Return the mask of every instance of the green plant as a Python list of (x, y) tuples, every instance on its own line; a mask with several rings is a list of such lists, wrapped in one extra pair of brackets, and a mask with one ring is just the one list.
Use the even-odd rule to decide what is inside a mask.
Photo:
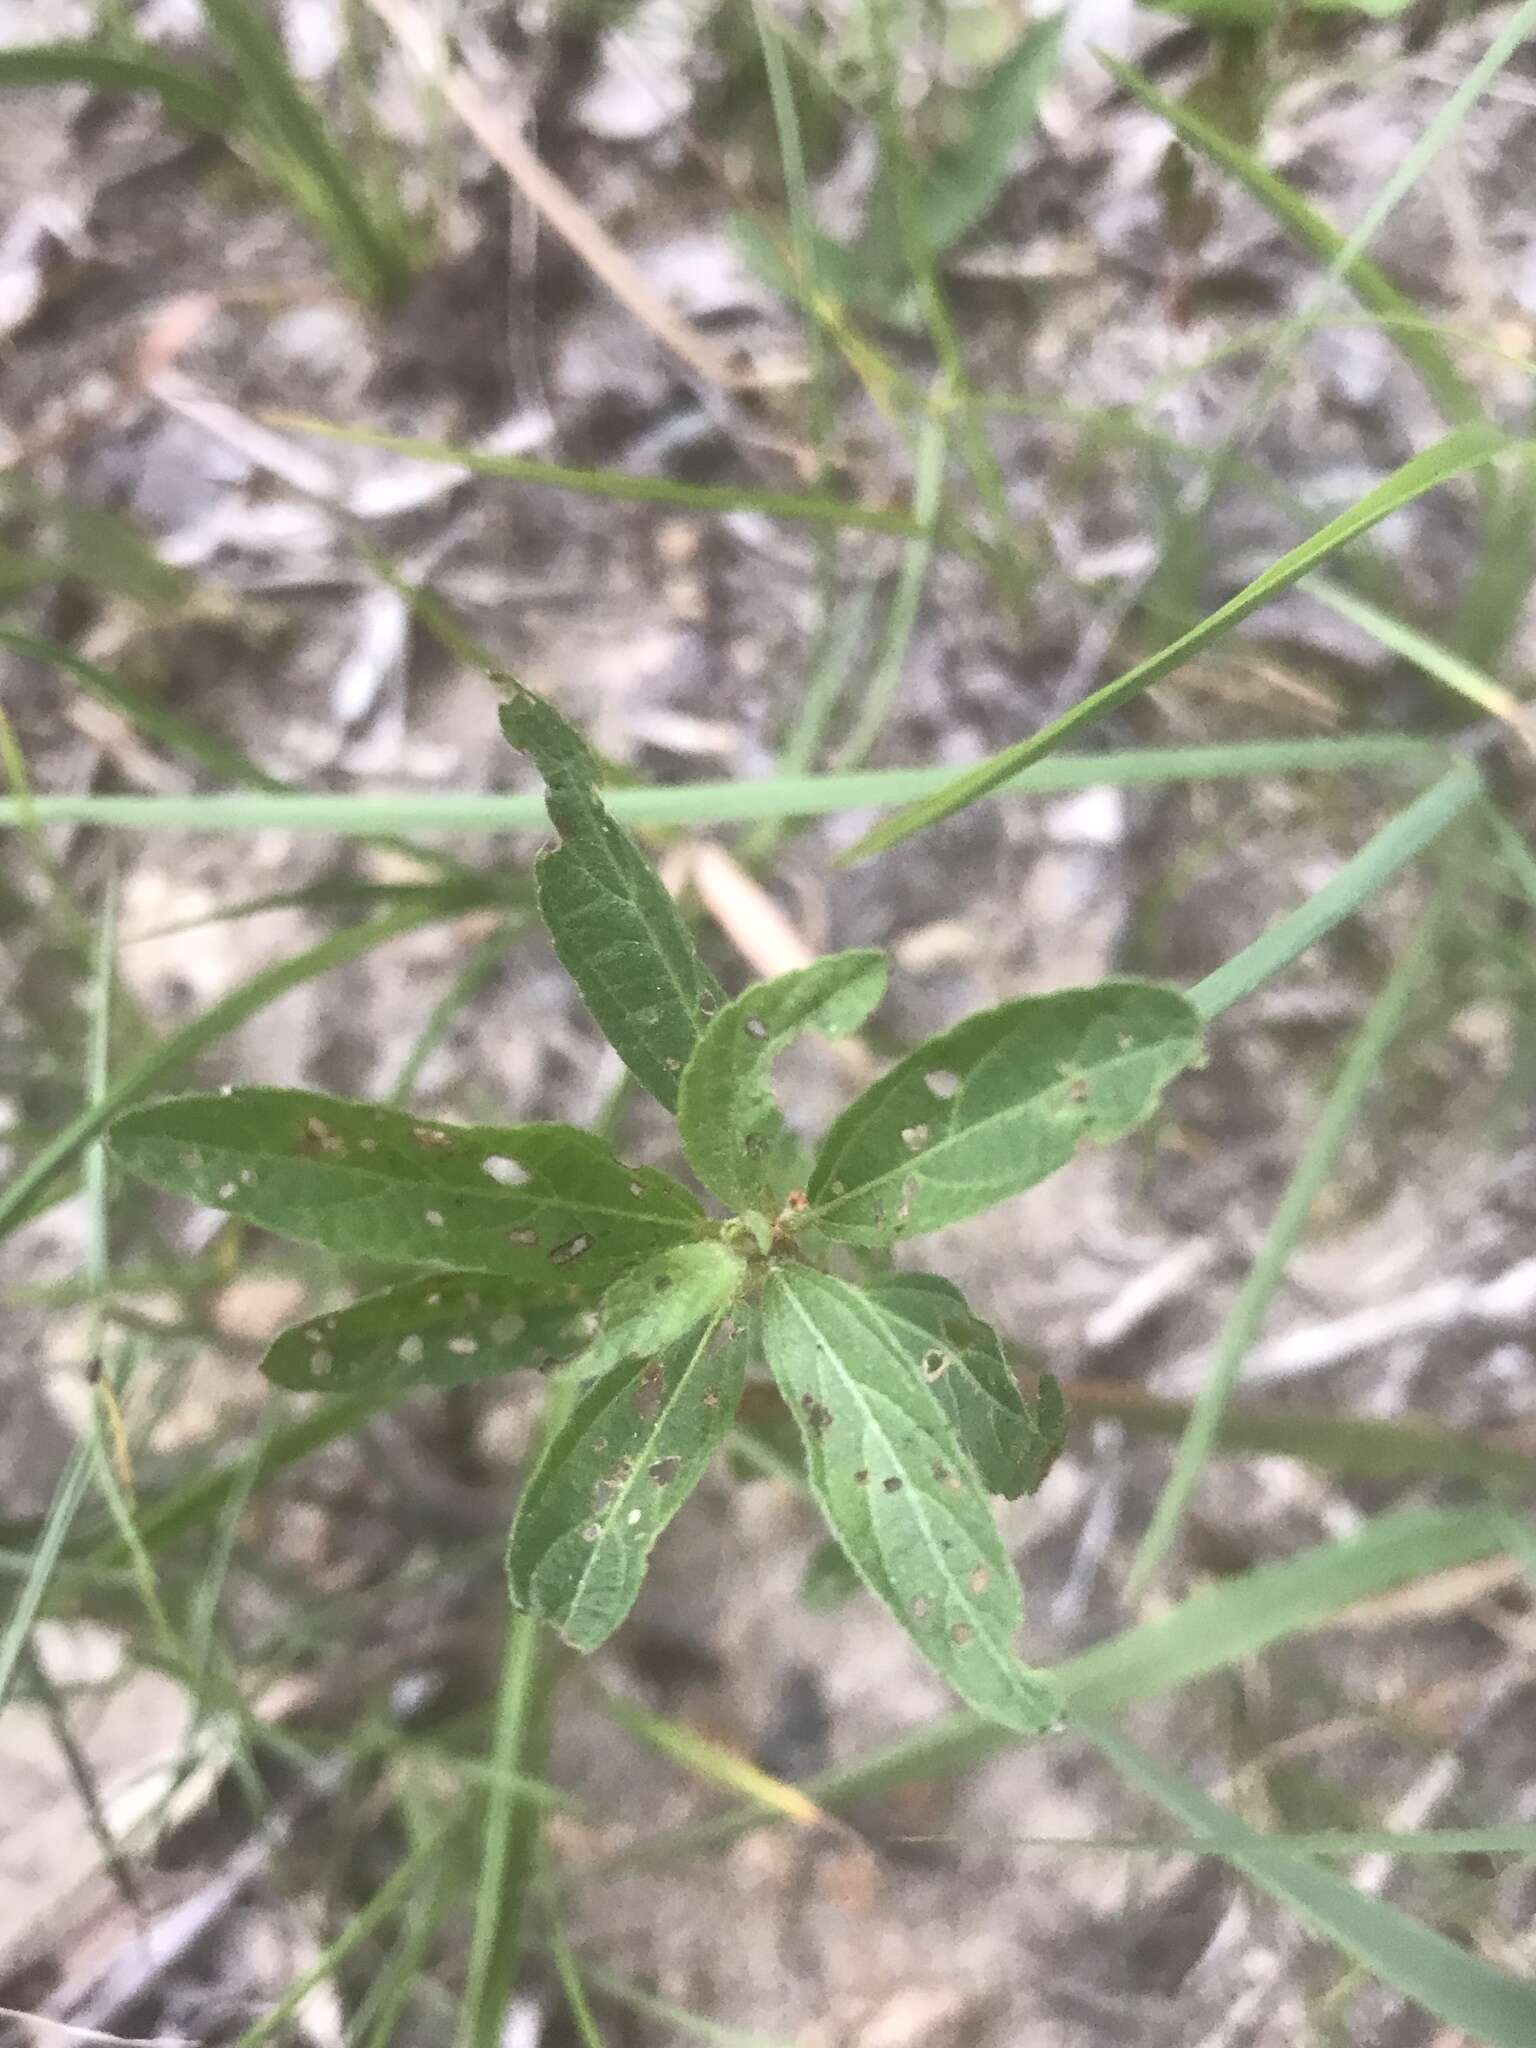
[(538, 863), (538, 903), (555, 945), (598, 1023), (636, 1078), (676, 1117), (682, 1149), (697, 1178), (730, 1212), (714, 1219), (676, 1178), (623, 1163), (600, 1138), (570, 1127), (462, 1128), (292, 1090), (249, 1090), (163, 1102), (119, 1117), (110, 1140), (119, 1163), (144, 1179), (350, 1256), (428, 1272), (280, 1336), (264, 1368), (281, 1387), (336, 1394), (450, 1384), (534, 1365), (582, 1389), (523, 1490), (507, 1565), (513, 1606), (550, 1622), (579, 1650), (596, 1648), (634, 1604), (650, 1548), (728, 1435), (759, 1356), (799, 1425), (807, 1481), (850, 1562), (964, 1699), (1005, 1726), (1037, 1731), (1059, 1715), (1055, 1690), (1016, 1656), (1021, 1596), (986, 1499), (1034, 1491), (1062, 1443), (1066, 1411), (1054, 1380), (1025, 1400), (995, 1335), (945, 1280), (887, 1270), (889, 1248), (990, 1207), (1063, 1166), (1080, 1144), (1115, 1139), (1151, 1114), (1167, 1081), (1201, 1057), (1201, 1016), (1182, 994), (1133, 980), (1001, 1004), (924, 1043), (850, 1104), (810, 1158), (787, 1128), (770, 1088), (774, 1058), (805, 1031), (835, 1038), (858, 1027), (885, 993), (886, 963), (875, 951), (844, 952), (726, 1000), (660, 880), (600, 800), (587, 746), (551, 707), (515, 684), (501, 715), (507, 736), (537, 761), (559, 842)]

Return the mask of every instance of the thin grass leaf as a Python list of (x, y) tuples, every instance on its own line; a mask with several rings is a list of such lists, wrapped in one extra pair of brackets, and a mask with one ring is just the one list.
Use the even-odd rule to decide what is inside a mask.
[(1066, 11), (1027, 25), (1013, 47), (968, 95), (969, 132), (963, 142), (939, 152), (919, 173), (919, 206), (927, 246), (938, 257), (986, 216), (1006, 183), (1018, 148), (1037, 120), (1040, 100), (1059, 72)]
[(706, 1219), (679, 1183), (654, 1168), (626, 1166), (597, 1136), (568, 1126), (545, 1124), (510, 1127), (450, 1125), (307, 1091), (257, 1088), (221, 1095), (174, 1098), (118, 1118), (109, 1141), (118, 1165), (144, 1180), (284, 1235), (315, 1243), (348, 1257), (497, 1275), (522, 1287), (524, 1301), (538, 1306), (588, 1298), (637, 1257), (702, 1235)]
[(1186, 145), (1235, 179), (1310, 254), (1327, 266), (1338, 266), (1337, 273), (1368, 312), (1389, 323), (1402, 354), (1410, 362), (1447, 420), (1454, 424), (1482, 421), (1485, 413), (1479, 396), (1435, 334), (1422, 328), (1422, 312), (1366, 254), (1348, 255), (1348, 239), (1245, 147), (1186, 104), (1169, 99), (1133, 68), (1100, 50), (1099, 59), (1130, 94), (1168, 123)]
[(1271, 565), (1234, 597), (1174, 641), (1100, 689), (1033, 735), (953, 779), (946, 788), (873, 827), (843, 858), (845, 863), (885, 850), (994, 792), (1002, 783), (1055, 748), (1069, 734), (1095, 722), (1183, 664), (1354, 539), (1436, 486), (1490, 463), (1514, 445), (1495, 427), (1479, 424), (1460, 428), (1406, 463), (1354, 505)]
[(580, 735), (545, 701), (514, 683), (500, 720), (509, 743), (530, 753), (546, 785), (546, 809), (561, 843), (540, 856), (536, 868), (539, 908), (558, 954), (604, 1034), (636, 1078), (667, 1108), (676, 1110), (679, 1082), (705, 1023), (724, 999), (720, 986), (699, 960), (689, 929), (654, 870), (605, 808), (598, 791), (598, 766)]
[(828, 1130), (806, 1188), (811, 1223), (841, 1241), (876, 1246), (926, 1233), (984, 1210), (1037, 1183), (1066, 1163), (1081, 1143), (1110, 1143), (1151, 1114), (1167, 1081), (1202, 1057), (1201, 1020), (1181, 995), (1150, 983), (1112, 979), (1094, 987), (1023, 999), (981, 1012), (927, 1041), (850, 1104)]
[(1170, 1548), (1217, 1437), (1224, 1410), (1236, 1386), (1244, 1358), (1254, 1342), (1315, 1205), (1330, 1180), (1369, 1089), (1407, 1017), (1410, 1003), (1430, 960), (1441, 921), (1437, 905), (1401, 957), (1352, 1042), (1302, 1156), (1282, 1196), (1238, 1296), (1223, 1325), (1187, 1429), (1127, 1579), (1127, 1599), (1135, 1599)]
[[(1347, 1539), (1320, 1545), (1279, 1563), (1259, 1566), (1188, 1598), (1168, 1614), (1141, 1624), (1052, 1669), (1070, 1719), (1101, 1717), (1156, 1698), (1289, 1639), (1336, 1623), (1350, 1607), (1430, 1575), (1506, 1551), (1505, 1517), (1497, 1510), (1402, 1512), (1376, 1517)], [(843, 1808), (983, 1763), (1012, 1745), (1018, 1736), (971, 1711), (954, 1713), (864, 1758), (811, 1776), (803, 1787), (821, 1806)], [(759, 1810), (747, 1807), (656, 1839), (613, 1860), (612, 1869), (664, 1863), (724, 1845), (764, 1823)]]
[(605, 1641), (634, 1605), (654, 1542), (700, 1480), (706, 1465), (731, 1428), (744, 1383), (748, 1352), (746, 1333), (713, 1319), (654, 1358), (637, 1358), (615, 1368), (584, 1396), (546, 1450), (523, 1492), (507, 1546), (508, 1587), (515, 1608), (550, 1622), (570, 1646), (588, 1653)]
[(1389, 879), (1421, 854), (1485, 796), (1484, 786), (1477, 769), (1461, 761), (1410, 806), (1387, 824), (1312, 897), (1190, 990), (1189, 1004), (1207, 1024), (1262, 986), (1377, 893)]
[[(236, 832), (264, 830), (343, 837), (377, 837), (393, 826), (414, 833), (486, 834), (538, 827), (547, 817), (542, 798), (534, 795), (466, 794), (291, 794), (269, 799), (226, 794), (183, 797), (36, 795), (29, 811), (39, 825), (78, 824), (140, 832), (181, 831)], [(1177, 783), (1382, 769), (1429, 770), (1443, 768), (1451, 752), (1444, 740), (1393, 734), (1056, 755), (1010, 776), (999, 786), (1014, 795), (1058, 795), (1096, 787), (1149, 787)], [(947, 787), (953, 775), (945, 768), (902, 768), (829, 775), (776, 775), (747, 780), (604, 791), (604, 806), (625, 825), (699, 826), (814, 817), (911, 802)], [(0, 831), (23, 824), (23, 806), (0, 798)]]
[(529, 1310), (523, 1287), (488, 1276), (447, 1273), (409, 1282), (344, 1308), (316, 1315), (282, 1333), (270, 1347), (260, 1368), (269, 1380), (288, 1391), (326, 1395), (401, 1392), (418, 1387), (450, 1387), (521, 1370), (543, 1371), (569, 1356), (578, 1343), (563, 1312)]
[(186, 601), (192, 588), (188, 572), (165, 561), (132, 521), (122, 513), (40, 489), (27, 477), (14, 471), (9, 477), (0, 477), (0, 510), (11, 512), (59, 538), (72, 566), (71, 573), (92, 587), (130, 597), (149, 611), (164, 612)]
[(102, 1101), (90, 1104), (47, 1142), (0, 1194), (0, 1238), (26, 1221), (53, 1181), (119, 1113), (290, 990), (364, 956), (390, 940), (433, 920), (436, 913), (411, 907), (339, 933), (252, 976), (122, 1074)]
[(158, 53), (128, 56), (112, 54), (89, 43), (60, 42), (48, 44), (12, 47), (0, 50), (0, 88), (65, 85), (81, 85), (100, 92), (144, 95), (156, 99), (172, 118), (226, 137), (240, 125), (240, 108), (232, 97), (188, 67), (171, 63)]
[(652, 1713), (636, 1703), (600, 1690), (595, 1701), (606, 1718), (656, 1752), (669, 1758), (696, 1777), (753, 1801), (767, 1812), (805, 1829), (835, 1824), (799, 1787), (776, 1778), (732, 1749), (727, 1749), (688, 1724)]
[[(1506, 1443), (1445, 1428), (1423, 1416), (1363, 1417), (1241, 1402), (1227, 1405), (1218, 1419), (1211, 1455), (1289, 1456), (1325, 1471), (1374, 1479), (1467, 1478), (1484, 1482), (1509, 1481), (1536, 1489), (1536, 1454)], [(1194, 1405), (1108, 1382), (1074, 1380), (1066, 1398), (1073, 1419), (1106, 1418), (1120, 1422), (1132, 1433), (1177, 1441), (1189, 1426)]]
[[(521, 1779), (543, 1776), (558, 1673), (546, 1633), (530, 1615), (510, 1613), (508, 1619), (497, 1698), (490, 1761), (492, 1775), (485, 1803), (470, 1950), (456, 2036), (458, 2048), (503, 2048), (508, 2004), (518, 1971), (527, 1901), (535, 1879), (542, 1832), (542, 1808), (519, 1788)], [(554, 1388), (542, 1416), (533, 1451), (535, 1461), (557, 1439), (572, 1413), (573, 1391), (563, 1386)]]
[(1189, 1780), (1163, 1767), (1118, 1733), (1091, 1727), (1088, 1734), (1124, 1778), (1141, 1789), (1249, 1879), (1370, 1972), (1441, 2021), (1491, 2048), (1529, 2048), (1536, 2035), (1536, 1983), (1510, 1978), (1476, 1954), (1354, 1886), (1289, 1845), (1272, 1840), (1211, 1799)]
[(446, 464), (469, 472), (613, 501), (650, 503), (699, 512), (747, 512), (804, 523), (910, 537), (922, 531), (914, 517), (899, 510), (797, 493), (730, 485), (700, 485), (613, 469), (577, 469), (537, 459), (490, 453), (416, 437), (404, 437), (285, 412), (268, 412), (260, 415), (266, 423), (287, 430), (392, 452), (424, 462)]
[(163, 744), (169, 750), (197, 761), (212, 774), (222, 779), (274, 793), (282, 792), (284, 785), (260, 769), (241, 751), (119, 681), (107, 671), (51, 641), (24, 631), (0, 626), (0, 647), (26, 658), (42, 662), (71, 677), (89, 696), (123, 716), (133, 727)]
[(1468, 659), (1322, 576), (1311, 578), (1305, 591), (1393, 652), (1480, 710), (1510, 725), (1529, 752), (1536, 753), (1536, 712)]
[[(931, 533), (905, 543), (900, 574), (884, 627), (879, 652), (856, 721), (834, 758), (839, 767), (858, 767), (881, 736), (901, 679), (927, 580), (933, 549)], [(914, 463), (914, 512), (927, 528), (937, 521), (942, 501), (954, 392), (947, 379), (941, 379), (937, 402), (923, 416)]]
[(260, 143), (263, 158), (326, 240), (344, 278), (368, 298), (385, 304), (401, 297), (412, 282), (411, 252), (398, 232), (385, 231), (371, 209), (366, 192), (291, 69), (280, 38), (255, 7), (242, 0), (202, 0), (212, 29), (232, 62), (243, 89), (242, 117), (245, 131)]
[(1024, 1615), (1018, 1583), (976, 1476), (954, 1459), (949, 1418), (923, 1375), (921, 1346), (865, 1292), (838, 1278), (798, 1264), (773, 1269), (763, 1295), (763, 1341), (770, 1368), (801, 1430), (810, 1485), (828, 1523), (859, 1575), (916, 1643), (926, 1660), (977, 1710), (1022, 1734), (1038, 1733), (1056, 1722), (1060, 1704), (1049, 1678), (1021, 1662), (1014, 1641)]
[(734, 1209), (773, 1215), (803, 1178), (805, 1159), (800, 1145), (788, 1132), (771, 1087), (773, 1063), (798, 1037), (811, 1030), (833, 1039), (857, 1028), (884, 997), (888, 971), (883, 954), (867, 949), (827, 956), (804, 968), (752, 987), (710, 1019), (683, 1073), (677, 1105), (679, 1132), (688, 1162), (705, 1186)]

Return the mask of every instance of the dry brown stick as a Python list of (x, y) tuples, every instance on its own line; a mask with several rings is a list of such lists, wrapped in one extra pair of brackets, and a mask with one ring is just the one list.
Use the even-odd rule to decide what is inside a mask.
[(547, 222), (628, 310), (701, 377), (725, 389), (745, 389), (758, 383), (754, 373), (738, 369), (724, 350), (678, 313), (561, 179), (545, 165), (525, 140), (516, 121), (500, 112), (481, 83), (463, 67), (446, 60), (437, 31), (413, 0), (367, 0), (403, 50), (433, 82), (453, 112)]

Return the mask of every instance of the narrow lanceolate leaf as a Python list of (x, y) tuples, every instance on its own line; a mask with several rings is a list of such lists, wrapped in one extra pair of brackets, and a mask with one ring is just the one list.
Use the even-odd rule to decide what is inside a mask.
[(568, 1309), (528, 1309), (526, 1288), (482, 1274), (443, 1274), (417, 1279), (339, 1310), (317, 1315), (281, 1334), (269, 1349), (261, 1369), (274, 1384), (292, 1391), (337, 1394), (451, 1386), (520, 1370), (542, 1370), (570, 1355), (578, 1342)]
[(901, 1274), (872, 1285), (867, 1290), (915, 1366), (934, 1391), (988, 1490), (1011, 1499), (1036, 1492), (1064, 1444), (1067, 1417), (1060, 1386), (1049, 1374), (1043, 1379), (1037, 1404), (1027, 1404), (992, 1327), (971, 1312), (961, 1292), (947, 1280), (924, 1274)]
[(494, 1274), (519, 1282), (529, 1302), (588, 1299), (636, 1257), (701, 1236), (707, 1222), (688, 1192), (659, 1170), (625, 1166), (599, 1138), (567, 1126), (474, 1127), (450, 1125), (302, 1091), (252, 1088), (225, 1096), (192, 1096), (161, 1102), (117, 1120), (110, 1146), (121, 1167), (149, 1181), (281, 1234), (318, 1243), (345, 1256)]
[(804, 1176), (801, 1150), (787, 1130), (771, 1089), (772, 1063), (797, 1036), (811, 1030), (833, 1039), (858, 1027), (881, 1000), (888, 979), (885, 958), (874, 950), (836, 954), (748, 990), (710, 1020), (685, 1070), (678, 1100), (679, 1131), (687, 1159), (704, 1184), (735, 1209), (774, 1212)]
[(1472, 1951), (1355, 1886), (1300, 1851), (1253, 1828), (1185, 1778), (1162, 1767), (1119, 1734), (1096, 1728), (1092, 1737), (1128, 1781), (1138, 1786), (1245, 1876), (1365, 1968), (1451, 2028), (1457, 2038), (1495, 2048), (1526, 2048), (1536, 2037), (1536, 1983), (1507, 1975)]
[(602, 1299), (599, 1329), (568, 1365), (569, 1374), (586, 1378), (605, 1372), (627, 1359), (657, 1352), (671, 1346), (707, 1320), (713, 1326), (739, 1292), (746, 1269), (744, 1258), (716, 1239), (673, 1246), (636, 1263), (613, 1281)]
[(595, 1650), (620, 1623), (634, 1604), (654, 1542), (700, 1479), (708, 1460), (730, 1429), (744, 1381), (749, 1341), (731, 1322), (708, 1323), (655, 1357), (634, 1359), (615, 1368), (588, 1392), (543, 1456), (524, 1491), (511, 1532), (508, 1553), (509, 1590), (514, 1607), (549, 1621), (579, 1651)]
[(1059, 1702), (1047, 1676), (1022, 1664), (1013, 1641), (1023, 1616), (1019, 1587), (980, 1484), (952, 1449), (952, 1423), (914, 1357), (908, 1333), (870, 1295), (835, 1277), (798, 1265), (777, 1268), (766, 1283), (762, 1331), (768, 1362), (802, 1430), (810, 1484), (829, 1523), (858, 1573), (914, 1639), (923, 1654), (969, 1704), (988, 1717), (1023, 1733), (1040, 1733), (1059, 1718)]
[(886, 849), (983, 798), (1053, 750), (1070, 734), (1095, 722), (1182, 665), (1353, 540), (1434, 487), (1485, 466), (1507, 451), (1528, 451), (1527, 443), (1514, 441), (1491, 424), (1472, 422), (1459, 428), (1408, 461), (1351, 506), (1268, 567), (1228, 601), (1176, 639), (1079, 702), (1033, 734), (952, 778), (944, 787), (880, 822), (840, 859), (845, 864)]
[(1080, 1144), (1117, 1139), (1151, 1113), (1167, 1080), (1202, 1057), (1200, 1020), (1182, 996), (1154, 984), (1125, 980), (1003, 1004), (927, 1041), (852, 1103), (830, 1128), (808, 1182), (811, 1220), (837, 1239), (871, 1246), (924, 1233), (974, 1214), (1032, 1185), (1067, 1163)]
[(705, 1023), (723, 1001), (722, 990), (697, 956), (689, 931), (661, 881), (624, 830), (608, 814), (598, 794), (596, 762), (579, 734), (545, 701), (516, 684), (501, 712), (502, 729), (511, 744), (530, 753), (545, 783), (547, 811), (561, 843), (540, 856), (536, 869), (540, 910), (560, 959), (571, 975), (600, 1028), (638, 1080), (668, 1109), (676, 1109), (680, 1079)]

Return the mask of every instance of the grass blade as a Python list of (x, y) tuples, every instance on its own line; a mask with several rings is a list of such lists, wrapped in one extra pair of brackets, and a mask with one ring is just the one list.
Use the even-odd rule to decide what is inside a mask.
[(749, 512), (803, 523), (877, 532), (904, 538), (920, 536), (925, 530), (914, 516), (900, 511), (830, 498), (732, 485), (699, 485), (626, 471), (596, 468), (577, 469), (537, 459), (483, 452), (422, 438), (404, 437), (285, 412), (267, 412), (260, 416), (270, 426), (392, 452), (424, 462), (446, 464), (474, 473), (596, 498), (667, 505), (702, 512)]
[(70, 1164), (115, 1116), (168, 1076), (285, 994), (321, 974), (360, 958), (388, 941), (433, 919), (435, 912), (409, 908), (356, 926), (259, 972), (146, 1055), (119, 1078), (101, 1100), (88, 1106), (39, 1150), (0, 1195), (0, 1237), (25, 1222), (57, 1174)]
[(157, 99), (168, 114), (191, 125), (224, 136), (240, 125), (239, 107), (233, 98), (186, 67), (167, 62), (161, 55), (115, 55), (84, 42), (60, 42), (0, 50), (0, 88), (78, 84), (99, 92), (141, 94)]
[(1529, 2048), (1536, 2035), (1536, 1983), (1509, 1978), (1476, 1955), (1321, 1866), (1291, 1846), (1268, 1839), (1181, 1776), (1156, 1763), (1118, 1733), (1094, 1728), (1090, 1736), (1126, 1780), (1138, 1786), (1253, 1882), (1371, 1972), (1437, 2018), (1491, 2048)]
[(1384, 647), (1484, 712), (1510, 725), (1529, 752), (1536, 754), (1536, 715), (1511, 692), (1470, 661), (1351, 592), (1322, 577), (1315, 577), (1306, 585), (1307, 593), (1378, 641)]
[(1069, 734), (1094, 723), (1205, 648), (1344, 546), (1429, 490), (1491, 462), (1514, 445), (1495, 427), (1478, 424), (1460, 428), (1405, 464), (1355, 504), (1270, 566), (1235, 596), (1174, 641), (1089, 696), (1033, 735), (953, 779), (945, 788), (879, 824), (843, 856), (844, 864), (889, 848), (992, 793), (1007, 779), (1053, 750)]
[[(1504, 1480), (1536, 1490), (1536, 1454), (1507, 1443), (1448, 1429), (1422, 1416), (1397, 1416), (1391, 1420), (1244, 1403), (1227, 1406), (1218, 1418), (1212, 1455), (1287, 1455), (1327, 1471), (1375, 1479), (1468, 1478), (1488, 1483)], [(1179, 1439), (1188, 1427), (1193, 1405), (1108, 1381), (1073, 1381), (1067, 1407), (1075, 1420), (1114, 1419), (1136, 1434)]]
[(1486, 794), (1481, 777), (1470, 763), (1460, 762), (1386, 826), (1311, 898), (1189, 991), (1188, 1001), (1206, 1023), (1257, 989), (1356, 910), (1402, 868), (1421, 853)]
[[(457, 2036), (459, 2048), (498, 2048), (520, 1957), (523, 1918), (540, 1842), (541, 1808), (518, 1790), (518, 1779), (541, 1774), (557, 1673), (550, 1641), (541, 1624), (529, 1615), (509, 1612), (490, 1759), (493, 1773), (486, 1799), (470, 1953)], [(554, 1441), (575, 1408), (575, 1388), (556, 1386), (546, 1405), (530, 1462), (537, 1463), (541, 1449)]]
[(1098, 57), (1126, 91), (1170, 125), (1183, 143), (1233, 177), (1307, 252), (1335, 271), (1365, 309), (1388, 323), (1400, 349), (1448, 420), (1456, 425), (1483, 419), (1483, 407), (1475, 388), (1468, 383), (1436, 334), (1424, 327), (1421, 309), (1392, 283), (1375, 262), (1363, 253), (1350, 254), (1348, 239), (1240, 143), (1209, 122), (1187, 104), (1168, 99), (1135, 69), (1101, 51)]
[(1313, 1209), (1330, 1178), (1368, 1090), (1403, 1023), (1432, 951), (1439, 924), (1438, 907), (1422, 924), (1414, 942), (1405, 950), (1350, 1046), (1326, 1104), (1274, 1214), (1262, 1244), (1219, 1335), (1211, 1363), (1169, 1475), (1127, 1579), (1126, 1598), (1135, 1599), (1167, 1553), (1216, 1440), (1222, 1416), (1240, 1372)]
[(412, 282), (411, 251), (398, 233), (387, 233), (375, 216), (347, 161), (292, 72), (280, 38), (248, 0), (202, 0), (209, 22), (237, 72), (244, 93), (243, 126), (260, 144), (265, 165), (277, 176), (329, 245), (344, 278), (371, 300), (385, 304), (401, 297)]
[[(1049, 1670), (1072, 1721), (1093, 1720), (1154, 1699), (1293, 1637), (1333, 1625), (1354, 1605), (1431, 1574), (1507, 1552), (1507, 1517), (1496, 1508), (1451, 1511), (1406, 1511), (1377, 1516), (1348, 1538), (1315, 1547), (1278, 1563), (1261, 1565), (1190, 1597), (1158, 1620), (1142, 1623)], [(914, 1782), (974, 1767), (1008, 1747), (1020, 1737), (970, 1711), (961, 1709), (861, 1760), (811, 1776), (803, 1788), (818, 1804), (835, 1809), (884, 1795)], [(758, 1808), (744, 1807), (630, 1851), (611, 1868), (671, 1860), (681, 1853), (720, 1846), (765, 1823)]]
[[(263, 797), (224, 794), (166, 797), (35, 794), (27, 804), (0, 798), (0, 829), (69, 823), (133, 831), (254, 831), (268, 829), (340, 837), (375, 837), (397, 825), (402, 831), (483, 834), (543, 828), (547, 817), (540, 795), (437, 794), (348, 794), (310, 793)], [(1444, 767), (1450, 751), (1444, 741), (1393, 734), (1056, 755), (1004, 779), (1011, 794), (1051, 796), (1100, 786), (1133, 787), (1299, 774), (1332, 774), (1382, 768), (1431, 769)], [(789, 775), (654, 788), (604, 789), (603, 804), (615, 818), (630, 826), (700, 826), (812, 817), (915, 801), (947, 787), (953, 776), (946, 768), (905, 768), (830, 775)]]

